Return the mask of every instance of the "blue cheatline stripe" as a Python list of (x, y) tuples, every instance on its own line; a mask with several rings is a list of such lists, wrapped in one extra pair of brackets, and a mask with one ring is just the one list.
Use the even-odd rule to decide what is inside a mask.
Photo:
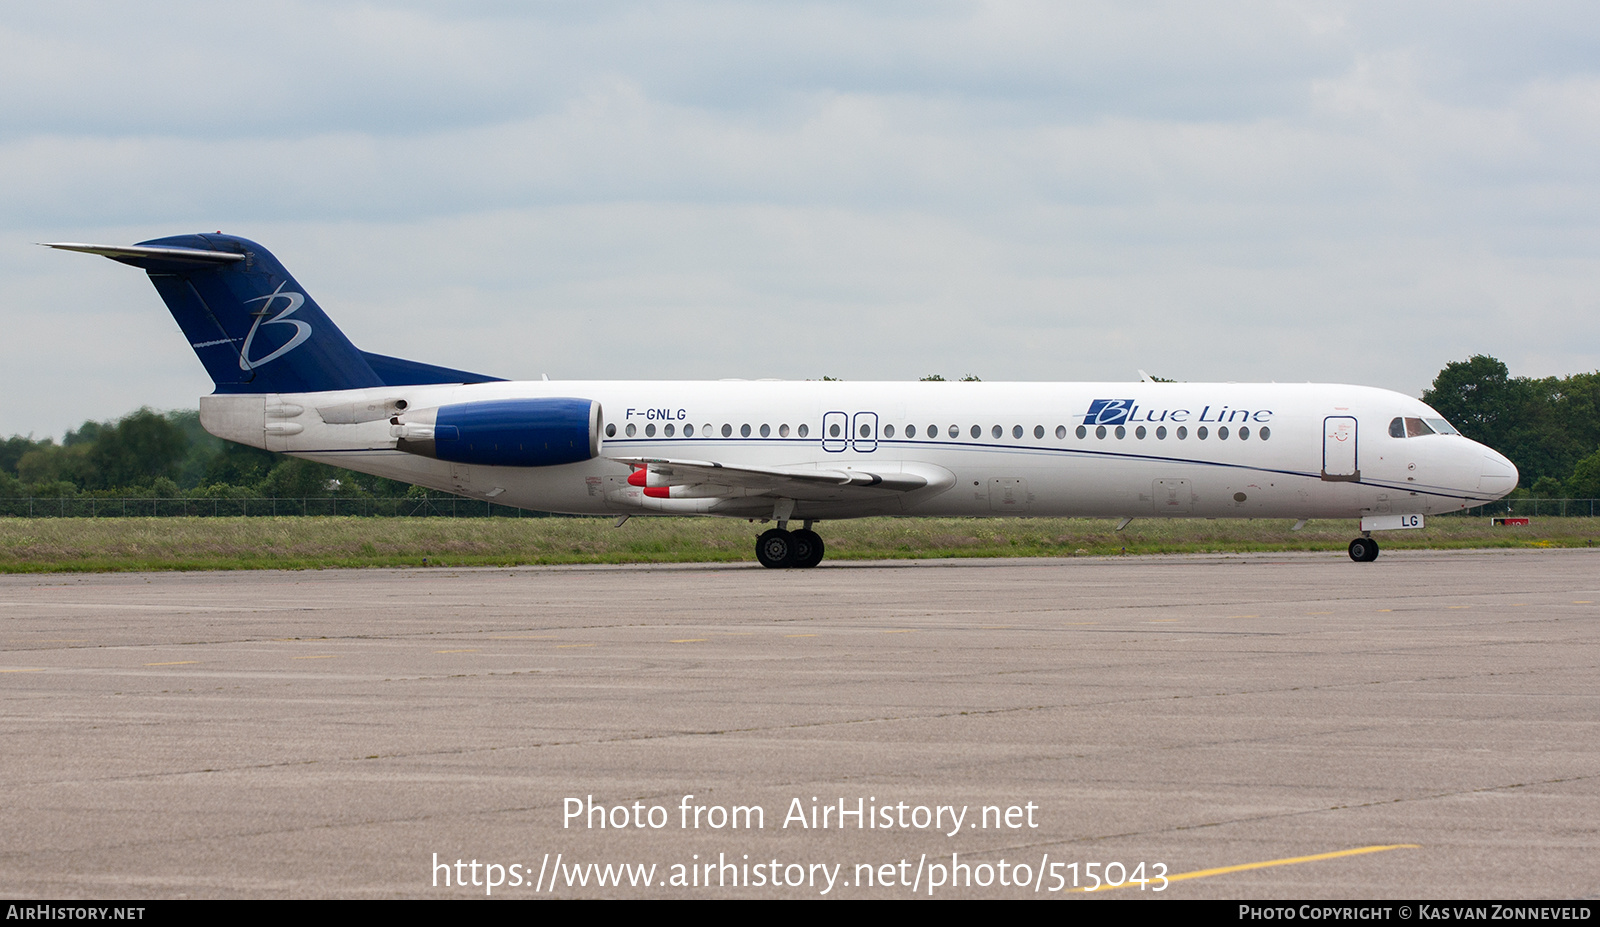
[[(1222, 468), (1321, 481), (1321, 473), (1261, 467), (1252, 465), (1156, 455), (1146, 455), (1121, 452), (954, 441), (943, 442), (916, 440), (891, 439), (878, 441), (880, 446), (888, 444), (910, 447), (927, 447), (951, 449), (997, 449), (1013, 452), (1043, 455), (1066, 455), (1089, 458), (1126, 460)], [(603, 446), (709, 445), (714, 444), (729, 447), (789, 444), (820, 447), (820, 438), (642, 438), (603, 438)], [(1446, 487), (1430, 489), (1414, 484), (1390, 483), (1371, 480), (1342, 482), (1441, 498), (1468, 500), (1480, 505), (1496, 501), (1500, 497), (1479, 497)], [(395, 452), (393, 448), (360, 448), (356, 449), (295, 449), (292, 454), (323, 454)]]

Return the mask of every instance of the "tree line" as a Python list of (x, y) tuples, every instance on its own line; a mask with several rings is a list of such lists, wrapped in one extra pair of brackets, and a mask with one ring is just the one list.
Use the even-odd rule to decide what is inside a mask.
[(1543, 497), (1600, 498), (1600, 372), (1541, 378), (1512, 377), (1503, 361), (1484, 355), (1447, 364), (1421, 397), (1467, 436), (1499, 451), (1513, 461), (1520, 473), (1519, 493)]
[(424, 491), (409, 484), (336, 468), (218, 439), (202, 429), (197, 410), (158, 413), (145, 407), (114, 422), (86, 422), (60, 441), (13, 436), (0, 444), (0, 498), (80, 496), (177, 498), (326, 497), (364, 498), (418, 495)]
[[(408, 484), (301, 460), (216, 439), (201, 428), (196, 410), (159, 413), (145, 407), (114, 422), (85, 422), (60, 441), (13, 436), (0, 444), (0, 498), (76, 496), (80, 495), (211, 498), (300, 497), (390, 498), (424, 493)], [(1446, 365), (1421, 397), (1468, 437), (1501, 451), (1516, 464), (1522, 477), (1518, 495), (1600, 499), (1600, 372), (1541, 378), (1512, 377), (1503, 361), (1480, 355)]]

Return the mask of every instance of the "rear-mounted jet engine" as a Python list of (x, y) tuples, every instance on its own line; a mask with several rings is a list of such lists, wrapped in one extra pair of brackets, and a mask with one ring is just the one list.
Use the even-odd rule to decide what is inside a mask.
[(452, 462), (490, 466), (535, 467), (582, 462), (600, 455), (601, 406), (597, 401), (572, 398), (535, 398), (478, 401), (404, 412), (391, 419), (390, 433), (401, 451)]

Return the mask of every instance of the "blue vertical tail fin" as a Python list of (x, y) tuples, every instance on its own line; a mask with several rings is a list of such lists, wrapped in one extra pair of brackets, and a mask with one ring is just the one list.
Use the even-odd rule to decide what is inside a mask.
[(214, 382), (218, 393), (298, 393), (426, 383), (484, 382), (495, 378), (363, 352), (354, 346), (269, 251), (250, 240), (218, 233), (177, 236), (152, 240), (126, 247), (57, 243), (49, 247), (95, 253), (145, 270)]

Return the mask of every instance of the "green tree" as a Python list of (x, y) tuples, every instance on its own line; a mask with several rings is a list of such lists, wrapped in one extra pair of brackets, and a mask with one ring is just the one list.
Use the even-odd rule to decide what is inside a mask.
[(222, 446), (206, 461), (203, 482), (209, 485), (221, 485), (253, 488), (262, 482), (283, 459), (280, 455), (265, 450), (230, 442), (222, 442)]
[(351, 478), (354, 474), (349, 471), (298, 458), (279, 458), (279, 462), (260, 485), (263, 495), (280, 497), (315, 497), (365, 495), (359, 483)]
[(70, 447), (62, 446), (47, 441), (37, 444), (34, 449), (22, 455), (17, 464), (17, 475), (22, 482), (31, 486), (69, 484), (76, 488), (95, 483), (97, 475), (89, 456), (92, 445), (80, 443)]
[(17, 466), (22, 457), (29, 452), (45, 445), (54, 443), (48, 440), (34, 442), (30, 437), (13, 436), (0, 444), (0, 471), (15, 476), (18, 472)]
[(1600, 498), (1600, 449), (1594, 452), (1577, 463), (1570, 478), (1566, 484), (1566, 493), (1573, 498)]
[(1501, 444), (1522, 403), (1522, 392), (1510, 377), (1506, 364), (1488, 355), (1476, 355), (1466, 361), (1450, 362), (1435, 378), (1431, 388), (1423, 392), (1421, 399), (1439, 412), (1466, 436), (1492, 447)]
[(177, 425), (147, 408), (141, 408), (112, 426), (102, 428), (89, 453), (90, 460), (97, 472), (98, 488), (133, 487), (149, 486), (158, 478), (174, 479), (178, 473), (178, 468), (188, 449), (188, 441)]

